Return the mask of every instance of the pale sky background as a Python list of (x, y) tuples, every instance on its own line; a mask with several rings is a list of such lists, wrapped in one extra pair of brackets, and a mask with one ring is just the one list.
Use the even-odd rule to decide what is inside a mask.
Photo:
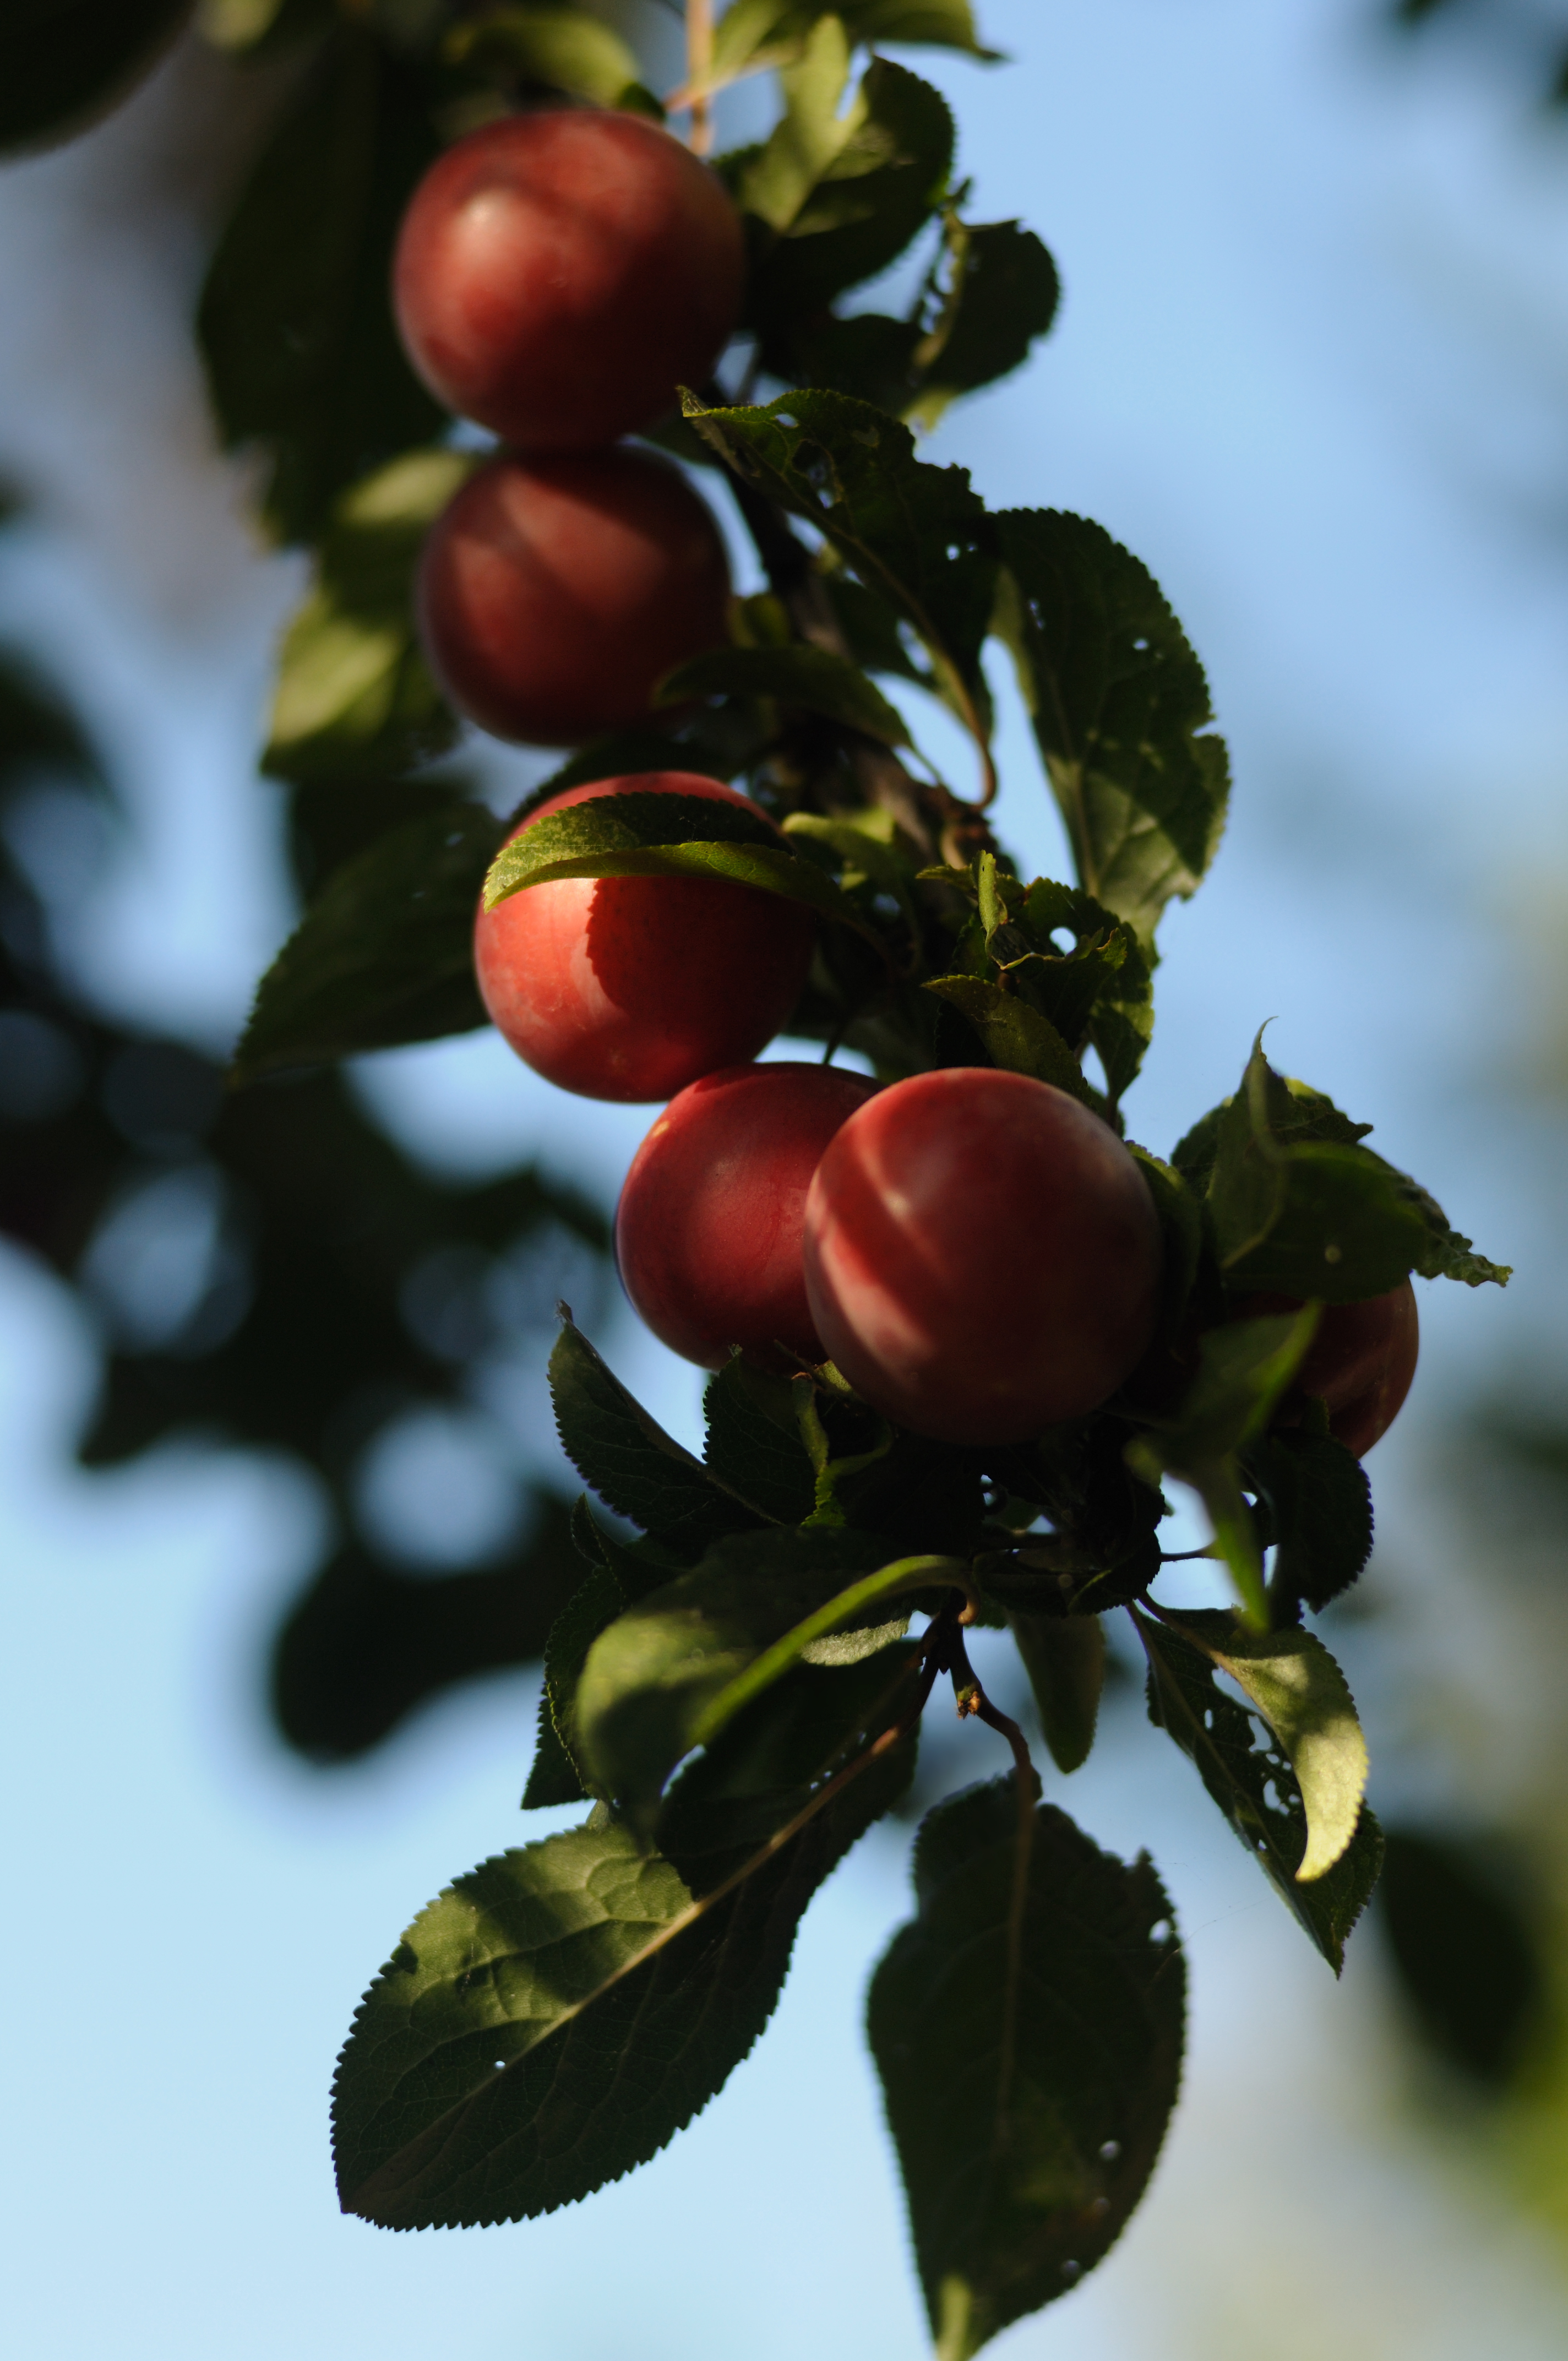
[[(953, 95), (981, 218), (1022, 214), (1053, 246), (1067, 288), (1059, 326), (1027, 373), (950, 418), (930, 456), (967, 463), (992, 502), (1075, 507), (1109, 525), (1157, 574), (1206, 662), (1237, 775), (1234, 823), (1211, 885), (1168, 922), (1158, 1035), (1129, 1120), (1160, 1151), (1234, 1082), (1264, 1017), (1277, 1060), (1337, 1096), (1491, 1254), (1522, 1267), (1513, 1295), (1425, 1290), (1426, 1349), (1410, 1411), (1372, 1464), (1384, 1546), (1370, 1594), (1443, 1601), (1422, 1672), (1480, 1647), (1465, 1780), (1495, 1806), (1526, 1775), (1497, 1736), (1519, 1652), (1486, 1642), (1451, 1541), (1416, 1494), (1450, 1408), (1512, 1356), (1551, 1352), (1568, 1277), (1554, 1223), (1562, 1126), (1525, 1108), (1530, 964), (1568, 871), (1568, 137), (1458, 43), (1386, 49), (1346, 0), (987, 0), (982, 21), (1013, 67), (911, 59)], [(813, 1907), (775, 2026), (720, 2098), (660, 2162), (567, 2213), (507, 2231), (390, 2236), (336, 2215), (324, 2132), (331, 2063), (360, 1991), (407, 1921), (452, 1873), (570, 1815), (518, 1818), (533, 1691), (510, 1678), (441, 1703), (365, 1767), (323, 1778), (281, 1753), (256, 1696), (256, 1646), (316, 1546), (313, 1495), (277, 1463), (193, 1444), (88, 1478), (68, 1458), (94, 1366), (82, 1315), (47, 1275), (0, 1251), (0, 1566), (6, 1602), (5, 2139), (0, 2235), (12, 2349), (52, 2361), (319, 2361), (444, 2344), (511, 2361), (916, 2361), (925, 2346), (894, 2173), (859, 2026), (867, 1968), (908, 1905), (903, 1837), (871, 1840)], [(288, 919), (272, 791), (250, 775), (272, 637), (301, 584), (297, 563), (262, 556), (245, 526), (239, 474), (212, 456), (183, 321), (202, 258), (178, 192), (203, 177), (202, 116), (215, 70), (179, 60), (88, 143), (0, 172), (0, 464), (38, 495), (38, 518), (0, 552), (0, 626), (56, 670), (110, 752), (137, 832), (84, 892), (75, 937), (83, 973), (114, 1004), (223, 1047)], [(1277, 2361), (1549, 2361), (1568, 2341), (1568, 2294), (1554, 2255), (1458, 2145), (1408, 2115), (1373, 1935), (1338, 1990), (1199, 1793), (1194, 1773), (1127, 1702), (1086, 1770), (1053, 1791), (1105, 1843), (1155, 1853), (1189, 1941), (1194, 2026), (1186, 2096), (1150, 2200), (1115, 2256), (1070, 2299), (997, 2343), (998, 2361), (1212, 2361), (1244, 2351)], [(487, 1036), (371, 1061), (364, 1085), (421, 1150), (477, 1171), (528, 1148), (611, 1195), (648, 1116), (552, 1094)], [(1407, 1805), (1458, 1790), (1454, 1759), (1421, 1741), (1398, 1657), (1341, 1623), (1387, 1796)], [(1008, 708), (1001, 829), (1038, 866), (1061, 858), (1025, 733)], [(698, 1381), (613, 1316), (603, 1342), (667, 1422), (691, 1433)], [(976, 1731), (972, 1776), (1001, 1769), (1001, 1747)], [(1545, 1666), (1528, 1711), (1556, 1708)]]

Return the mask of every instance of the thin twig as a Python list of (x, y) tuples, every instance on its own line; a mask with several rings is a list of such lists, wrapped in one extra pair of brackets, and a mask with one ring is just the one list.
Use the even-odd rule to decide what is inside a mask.
[(686, 65), (687, 89), (691, 92), (689, 144), (694, 153), (703, 157), (710, 153), (713, 134), (711, 100), (707, 88), (712, 70), (714, 30), (712, 0), (686, 0)]

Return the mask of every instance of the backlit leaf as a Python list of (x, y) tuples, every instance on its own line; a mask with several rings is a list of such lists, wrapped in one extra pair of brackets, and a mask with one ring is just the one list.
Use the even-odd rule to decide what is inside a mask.
[(1007, 584), (998, 620), (1017, 661), (1019, 678), (1084, 889), (1150, 941), (1167, 902), (1194, 893), (1213, 857), (1224, 822), (1229, 790), (1226, 749), (1216, 734), (1204, 673), (1157, 584), (1145, 567), (1098, 525), (1063, 512), (1016, 511), (997, 519)]
[(939, 2361), (966, 2361), (1003, 2327), (1069, 2291), (1115, 2242), (1146, 2187), (1178, 2093), (1184, 2035), (1184, 1969), (1168, 1901), (1146, 1855), (1130, 1866), (1100, 1850), (1060, 1812), (1044, 1805), (1034, 1811), (1021, 1912), (1014, 1912), (1019, 1822), (1012, 1784), (975, 1788), (938, 1807), (923, 1825), (915, 1860), (918, 1916), (897, 1935), (872, 1979), (868, 2025), (908, 2198), (915, 2248)]
[(1161, 1621), (1198, 1647), (1237, 1685), (1271, 1730), (1292, 1766), (1307, 1820), (1309, 1843), (1294, 1875), (1300, 1883), (1319, 1879), (1342, 1857), (1354, 1835), (1366, 1782), (1368, 1756), (1350, 1691), (1339, 1666), (1316, 1637), (1294, 1625), (1262, 1635), (1248, 1631), (1227, 1613), (1190, 1610), (1176, 1618), (1162, 1613)]
[(817, 528), (861, 579), (905, 619), (929, 652), (939, 686), (982, 747), (989, 733), (989, 701), (979, 662), (992, 608), (995, 565), (990, 521), (963, 468), (932, 467), (917, 460), (910, 430), (867, 405), (820, 390), (784, 395), (767, 407), (707, 410), (689, 397), (684, 408), (701, 434), (740, 476)]
[(1343, 1969), (1344, 1945), (1376, 1883), (1382, 1857), (1382, 1836), (1370, 1811), (1363, 1804), (1350, 1845), (1325, 1872), (1305, 1883), (1298, 1876), (1309, 1851), (1308, 1821), (1300, 1790), (1282, 1746), (1276, 1740), (1259, 1741), (1251, 1712), (1216, 1686), (1214, 1659), (1170, 1626), (1135, 1609), (1134, 1617), (1149, 1660), (1148, 1715), (1193, 1759), (1208, 1792), (1335, 1973)]
[(651, 1854), (600, 1806), (584, 1827), (493, 1859), (446, 1890), (412, 1925), (360, 2005), (334, 2083), (334, 2154), (343, 2208), (389, 2227), (455, 2226), (530, 2218), (572, 2202), (649, 2159), (708, 2102), (751, 2048), (777, 2003), (799, 1917), (815, 1890), (865, 1828), (897, 1797), (912, 1771), (914, 1739), (877, 1759), (814, 1812), (827, 1776), (896, 1719), (912, 1677), (908, 1653), (832, 1674), (802, 1667), (768, 1700), (760, 1722), (693, 1767), (672, 1795), (666, 1850)]
[(612, 1373), (585, 1336), (567, 1321), (551, 1355), (549, 1380), (561, 1444), (583, 1477), (607, 1505), (686, 1556), (696, 1556), (721, 1535), (762, 1526), (763, 1517), (666, 1433)]
[(620, 1802), (639, 1826), (651, 1828), (666, 1778), (690, 1751), (709, 1743), (803, 1658), (813, 1642), (852, 1627), (871, 1633), (870, 1653), (901, 1635), (902, 1621), (890, 1603), (957, 1576), (958, 1562), (927, 1555), (878, 1565), (884, 1548), (877, 1538), (842, 1528), (819, 1527), (731, 1537), (712, 1546), (697, 1567), (630, 1606), (592, 1645), (576, 1691), (575, 1717), (585, 1767), (598, 1790)]
[(470, 72), (489, 72), (523, 90), (554, 91), (606, 107), (624, 107), (662, 115), (663, 111), (642, 87), (636, 57), (618, 33), (582, 8), (526, 1), (527, 5), (498, 7), (475, 23), (458, 24), (446, 39), (445, 55)]
[(1234, 1290), (1269, 1290), (1338, 1303), (1389, 1292), (1409, 1274), (1454, 1277), (1469, 1284), (1506, 1283), (1509, 1272), (1476, 1256), (1425, 1191), (1360, 1143), (1369, 1126), (1353, 1124), (1324, 1095), (1276, 1074), (1264, 1058), (1259, 1037), (1237, 1094), (1215, 1112), (1201, 1150), (1190, 1141), (1182, 1145), (1190, 1159), (1212, 1151), (1207, 1195), (1226, 1284)]

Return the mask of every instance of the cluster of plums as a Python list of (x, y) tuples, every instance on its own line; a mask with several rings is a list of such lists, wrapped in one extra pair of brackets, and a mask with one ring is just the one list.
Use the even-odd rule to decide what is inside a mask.
[(724, 546), (711, 513), (674, 465), (617, 439), (647, 428), (672, 409), (679, 385), (702, 387), (736, 324), (743, 291), (744, 240), (738, 213), (716, 174), (670, 135), (640, 115), (565, 107), (509, 116), (472, 132), (444, 153), (418, 185), (400, 228), (394, 262), (392, 299), (411, 364), (443, 403), (499, 436), (507, 447), (469, 478), (429, 533), (417, 589), (422, 637), (433, 671), (456, 708), (499, 738), (565, 746), (646, 719), (657, 682), (679, 664), (726, 641), (729, 578)]
[[(1027, 1077), (990, 1069), (953, 1067), (883, 1086), (835, 1066), (751, 1061), (789, 1018), (812, 952), (813, 920), (804, 907), (749, 887), (706, 880), (622, 878), (546, 882), (513, 895), (477, 919), (476, 966), (487, 1006), (513, 1049), (545, 1077), (581, 1094), (630, 1102), (669, 1099), (631, 1163), (616, 1214), (616, 1260), (631, 1302), (661, 1339), (692, 1361), (717, 1368), (734, 1348), (782, 1370), (831, 1360), (872, 1408), (918, 1433), (957, 1444), (1008, 1444), (1098, 1407), (1133, 1373), (1151, 1345), (1162, 1272), (1161, 1228), (1139, 1168), (1110, 1127), (1071, 1096)], [(1385, 1430), (1409, 1389), (1417, 1346), (1414, 1300), (1408, 1284), (1388, 1296), (1326, 1312), (1286, 1414), (1300, 1414), (1306, 1392), (1326, 1400), (1332, 1428), (1359, 1454)], [(654, 773), (575, 787), (540, 806), (523, 827), (565, 806), (617, 791), (707, 796), (760, 808), (730, 788), (692, 774)], [(1253, 1299), (1242, 1312), (1281, 1309), (1278, 1299)]]
[[(959, 1444), (1009, 1444), (1098, 1407), (1139, 1367), (1153, 1337), (1164, 1261), (1160, 1225), (1138, 1167), (1112, 1130), (1074, 1098), (1030, 1078), (990, 1069), (948, 1069), (879, 1087), (833, 1066), (751, 1062), (789, 1019), (811, 960), (814, 921), (800, 905), (718, 880), (630, 878), (549, 882), (514, 895), (476, 922), (480, 991), (499, 1030), (528, 1064), (568, 1091), (625, 1102), (669, 1101), (632, 1162), (617, 1213), (616, 1255), (629, 1297), (657, 1334), (691, 1360), (718, 1367), (733, 1347), (776, 1369), (832, 1362), (874, 1409), (927, 1436)], [(569, 745), (645, 719), (660, 678), (726, 637), (729, 570), (715, 521), (676, 468), (620, 441), (670, 411), (679, 384), (703, 385), (738, 319), (743, 289), (744, 241), (737, 211), (711, 170), (646, 119), (612, 111), (563, 108), (506, 117), (457, 141), (416, 189), (396, 247), (394, 305), (410, 361), (438, 398), (508, 446), (470, 478), (433, 527), (421, 561), (421, 631), (433, 666), (457, 708), (499, 737)], [(1325, 1400), (1334, 1432), (1365, 1451), (1398, 1411), (1415, 1365), (1415, 1309), (1409, 1288), (1325, 1314), (1297, 1388)], [(713, 779), (666, 772), (579, 785), (541, 805), (527, 820), (619, 789), (717, 798), (759, 808)]]

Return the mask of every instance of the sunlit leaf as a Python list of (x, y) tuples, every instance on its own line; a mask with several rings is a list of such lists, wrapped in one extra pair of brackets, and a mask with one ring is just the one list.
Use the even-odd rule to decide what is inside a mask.
[(1299, 1874), (1308, 1855), (1309, 1829), (1301, 1793), (1283, 1747), (1277, 1740), (1259, 1741), (1250, 1711), (1217, 1686), (1215, 1660), (1169, 1624), (1134, 1609), (1134, 1616), (1149, 1660), (1148, 1715), (1193, 1759), (1210, 1795), (1337, 1975), (1343, 1967), (1344, 1945), (1376, 1883), (1382, 1859), (1382, 1837), (1372, 1813), (1362, 1805), (1352, 1841), (1327, 1871), (1303, 1883)]

